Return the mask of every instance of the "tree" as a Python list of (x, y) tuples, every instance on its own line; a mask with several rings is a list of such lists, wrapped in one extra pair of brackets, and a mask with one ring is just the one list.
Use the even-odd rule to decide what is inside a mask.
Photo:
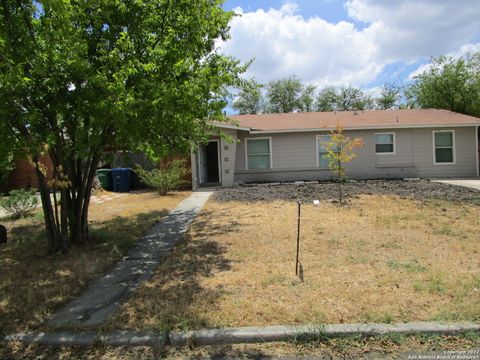
[(333, 111), (337, 109), (337, 100), (338, 96), (336, 87), (331, 86), (327, 86), (321, 89), (317, 97), (317, 111), (324, 112)]
[(342, 184), (346, 178), (345, 165), (353, 160), (356, 156), (355, 149), (364, 146), (364, 139), (359, 137), (353, 139), (345, 135), (341, 125), (337, 124), (336, 129), (331, 131), (330, 140), (323, 143), (326, 152), (325, 156), (328, 160), (328, 164), (329, 168), (336, 177), (338, 182), (339, 198), (339, 202), (342, 203), (343, 199)]
[(300, 80), (295, 76), (291, 76), (291, 77), (273, 81), (270, 82), (267, 87), (267, 97), (269, 102), (268, 107), (268, 111), (276, 113), (288, 113), (301, 109), (301, 102), (300, 98), (302, 94), (303, 86)]
[(475, 116), (480, 116), (480, 51), (472, 55), (462, 58), (447, 57), (443, 56), (432, 59), (431, 66), (421, 74), (415, 77), (415, 82), (407, 91), (410, 100), (414, 100), (420, 107), (427, 108), (439, 108)]
[(363, 94), (362, 101), (360, 102), (364, 105), (359, 109), (362, 110), (372, 110), (376, 108), (376, 104), (377, 100), (374, 96), (373, 94), (367, 92)]
[(364, 100), (364, 95), (361, 89), (350, 86), (346, 87), (345, 86), (340, 88), (337, 99), (337, 109), (341, 111), (363, 110), (365, 105)]
[(262, 85), (257, 83), (253, 79), (245, 82), (242, 86), (241, 90), (238, 96), (233, 103), (233, 108), (239, 112), (239, 114), (255, 114), (259, 113), (262, 109), (263, 103), (263, 98), (261, 90)]
[(310, 112), (314, 110), (315, 95), (316, 87), (313, 85), (307, 85), (303, 87), (299, 100), (300, 104), (300, 110), (303, 112)]
[(398, 105), (400, 94), (400, 88), (391, 83), (385, 83), (382, 88), (380, 96), (377, 100), (377, 104), (380, 109), (385, 110), (391, 109)]
[[(239, 84), (239, 74), (246, 70), (237, 60), (217, 53), (215, 43), (228, 37), (228, 24), (234, 13), (222, 10), (221, 0), (200, 0), (193, 2), (187, 0), (101, 1), (53, 1), (3, 0), (0, 4), (0, 120), (1, 127), (0, 142), (4, 143), (13, 138), (15, 144), (31, 158), (38, 180), (45, 221), (49, 252), (66, 251), (71, 242), (84, 243), (88, 240), (88, 208), (96, 168), (109, 151), (116, 149), (144, 152), (153, 158), (175, 150), (188, 151), (193, 144), (205, 137), (209, 119), (222, 120), (229, 87)], [(49, 182), (38, 158), (43, 154), (49, 154), (54, 165), (54, 180)]]

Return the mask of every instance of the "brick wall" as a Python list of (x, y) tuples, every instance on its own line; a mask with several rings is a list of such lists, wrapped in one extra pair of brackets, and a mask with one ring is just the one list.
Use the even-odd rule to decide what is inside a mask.
[[(36, 178), (35, 171), (33, 167), (28, 160), (21, 158), (17, 158), (15, 161), (15, 168), (10, 173), (4, 184), (0, 184), (0, 192), (7, 192), (14, 189), (29, 188), (38, 188), (38, 183)], [(40, 162), (46, 166), (47, 170), (47, 176), (50, 180), (52, 178), (53, 170), (53, 166), (51, 160), (49, 156), (44, 156), (40, 158)]]

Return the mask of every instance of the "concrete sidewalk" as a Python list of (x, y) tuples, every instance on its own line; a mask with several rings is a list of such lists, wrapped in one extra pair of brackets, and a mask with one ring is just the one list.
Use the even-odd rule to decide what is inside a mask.
[(56, 327), (63, 326), (97, 326), (105, 322), (140, 284), (152, 277), (163, 258), (167, 256), (175, 245), (187, 231), (192, 221), (201, 210), (212, 192), (194, 192), (191, 196), (184, 200), (147, 234), (141, 239), (127, 257), (117, 263), (109, 273), (95, 281), (82, 295), (71, 302), (57, 312), (47, 321), (47, 325)]
[(478, 190), (480, 190), (480, 179), (448, 179), (443, 180), (431, 180), (435, 182), (441, 183), (458, 186), (461, 186)]

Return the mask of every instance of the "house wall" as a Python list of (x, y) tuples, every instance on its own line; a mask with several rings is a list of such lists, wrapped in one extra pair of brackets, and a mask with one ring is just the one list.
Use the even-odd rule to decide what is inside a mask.
[(233, 130), (225, 130), (224, 133), (228, 135), (228, 139), (221, 139), (220, 150), (219, 154), (221, 161), (221, 182), (223, 186), (232, 186), (234, 183), (234, 179), (236, 159), (237, 132)]
[[(14, 169), (10, 172), (4, 184), (0, 184), (0, 192), (7, 192), (11, 190), (17, 189), (30, 188), (39, 188), (34, 168), (28, 160), (23, 158), (19, 157), (15, 159), (15, 165)], [(45, 155), (38, 160), (45, 166), (47, 179), (52, 179), (53, 171), (53, 165), (50, 157)]]
[[(346, 165), (347, 176), (354, 178), (392, 178), (415, 177), (470, 177), (477, 176), (477, 170), (476, 127), (469, 127), (436, 129), (432, 128), (377, 130), (344, 131), (349, 137), (363, 137), (365, 145), (356, 151), (358, 156), (351, 163)], [(254, 182), (265, 181), (310, 180), (328, 179), (332, 177), (330, 170), (317, 168), (316, 141), (316, 135), (321, 135), (321, 132), (306, 132), (252, 135), (244, 131), (238, 131), (238, 139), (234, 181)], [(246, 170), (245, 151), (245, 138), (271, 137), (272, 159), (272, 169), (266, 170)], [(455, 130), (456, 158), (456, 163), (452, 165), (434, 165), (433, 158), (433, 130)], [(387, 155), (375, 155), (375, 136), (376, 132), (395, 132), (395, 154)]]
[[(234, 183), (235, 168), (237, 149), (237, 130), (225, 129), (224, 128), (223, 133), (228, 136), (225, 138), (221, 138), (218, 136), (212, 136), (211, 139), (220, 141), (219, 151), (218, 155), (220, 165), (219, 169), (220, 175), (220, 182), (222, 186), (232, 186)], [(192, 187), (195, 191), (200, 185), (199, 180), (198, 147), (192, 149), (191, 157), (192, 177), (191, 175)]]

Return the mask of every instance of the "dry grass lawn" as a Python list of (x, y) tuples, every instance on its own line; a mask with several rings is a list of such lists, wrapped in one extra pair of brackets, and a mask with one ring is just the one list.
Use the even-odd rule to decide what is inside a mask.
[(390, 196), (364, 195), (353, 199), (349, 205), (344, 207), (324, 202), (318, 207), (309, 204), (302, 207), (301, 259), (304, 281), (300, 281), (295, 275), (296, 203), (282, 201), (245, 203), (235, 202), (217, 203), (211, 200), (194, 223), (187, 239), (160, 268), (154, 278), (145, 284), (110, 323), (109, 328), (140, 328), (144, 329), (218, 327), (287, 324), (353, 322), (397, 322), (429, 320), (465, 320), (480, 321), (480, 207), (440, 201), (421, 201)]
[(18, 220), (0, 220), (7, 227), (9, 242), (5, 245), (0, 245), (0, 334), (30, 330), (37, 327), (58, 307), (78, 294), (92, 279), (108, 269), (111, 264), (125, 253), (139, 237), (157, 222), (190, 193), (188, 192), (179, 192), (163, 197), (150, 192), (132, 194), (100, 204), (91, 204), (90, 215), (92, 243), (84, 246), (73, 246), (68, 254), (47, 256), (41, 210), (30, 217)]
[(407, 354), (399, 355), (408, 352), (420, 352), (427, 358), (434, 359), (433, 355), (428, 356), (425, 352), (434, 350), (438, 352), (449, 351), (464, 352), (470, 349), (472, 356), (480, 345), (480, 338), (478, 334), (469, 333), (461, 336), (402, 336), (396, 335), (365, 338), (357, 337), (322, 339), (314, 339), (308, 342), (302, 341), (280, 342), (257, 344), (247, 344), (212, 346), (155, 349), (144, 347), (105, 347), (99, 346), (91, 348), (77, 347), (51, 348), (33, 345), (28, 347), (17, 344), (10, 343), (10, 348), (0, 350), (0, 357), (9, 359), (55, 360), (73, 359), (78, 360), (123, 360), (156, 359), (160, 358), (173, 359), (252, 359), (298, 358), (311, 357), (318, 359), (329, 358), (342, 359), (385, 359), (408, 358)]

